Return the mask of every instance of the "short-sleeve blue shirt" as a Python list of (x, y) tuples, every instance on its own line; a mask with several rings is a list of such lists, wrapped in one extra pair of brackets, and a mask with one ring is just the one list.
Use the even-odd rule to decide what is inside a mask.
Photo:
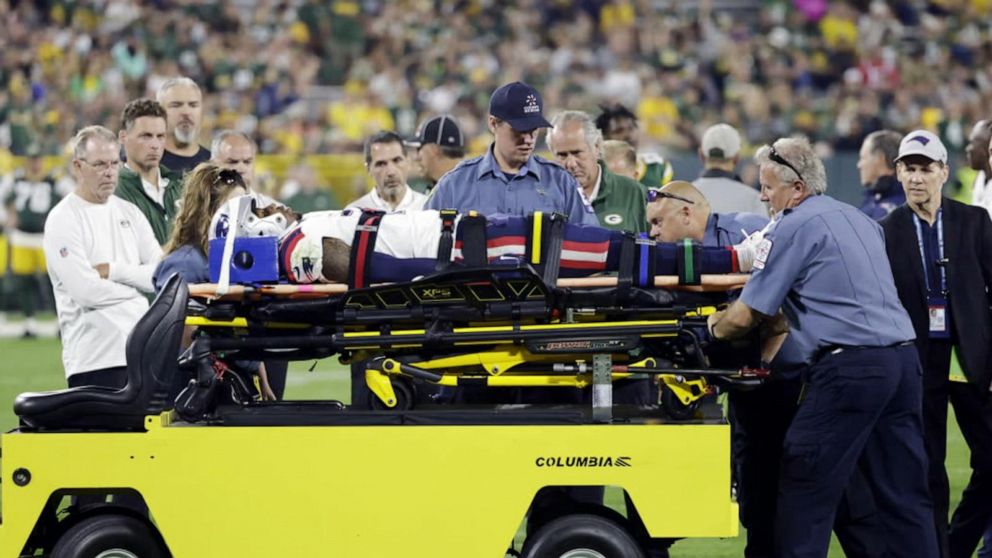
[(746, 236), (765, 227), (768, 222), (768, 218), (749, 213), (711, 213), (707, 221), (703, 242), (703, 246), (725, 246), (739, 244)]
[(485, 155), (464, 161), (443, 176), (433, 190), (424, 209), (454, 209), (464, 213), (473, 210), (485, 215), (501, 214), (526, 216), (536, 211), (558, 212), (566, 215), (571, 224), (600, 226), (592, 207), (582, 193), (579, 184), (564, 168), (548, 160), (532, 155), (516, 175), (508, 175), (501, 170), (490, 146)]
[(761, 314), (772, 315), (781, 307), (790, 322), (791, 330), (805, 359), (810, 360), (818, 349), (834, 345), (851, 346), (887, 346), (914, 339), (915, 335), (908, 315), (899, 300), (885, 249), (883, 231), (877, 223), (854, 207), (824, 195), (809, 197), (795, 208), (786, 211), (765, 235), (765, 240), (759, 247), (754, 270), (739, 300)]
[[(716, 247), (739, 244), (746, 236), (764, 228), (768, 223), (768, 218), (750, 213), (711, 213), (707, 221), (703, 242), (703, 246)], [(798, 368), (804, 364), (804, 359), (794, 339), (789, 335), (772, 362), (772, 369), (775, 377), (784, 379), (794, 377)]]

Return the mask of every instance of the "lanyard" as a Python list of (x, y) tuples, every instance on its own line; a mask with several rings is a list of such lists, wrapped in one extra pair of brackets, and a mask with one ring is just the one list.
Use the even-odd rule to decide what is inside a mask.
[[(940, 283), (941, 295), (946, 292), (946, 272), (945, 268), (942, 264), (944, 257), (944, 246), (942, 222), (942, 209), (939, 209), (935, 223), (937, 229), (938, 241), (938, 261), (937, 266), (940, 276)], [(914, 212), (913, 217), (916, 230), (925, 280), (929, 292), (929, 279), (927, 269), (922, 227), (919, 217)]]

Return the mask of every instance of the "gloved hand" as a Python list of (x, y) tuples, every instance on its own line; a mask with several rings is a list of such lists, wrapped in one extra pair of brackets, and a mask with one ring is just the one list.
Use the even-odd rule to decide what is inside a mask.
[(738, 268), (741, 272), (748, 273), (753, 269), (753, 265), (757, 255), (757, 244), (751, 244), (746, 238), (742, 243), (732, 246), (736, 255), (738, 263)]
[(743, 272), (749, 272), (753, 269), (753, 265), (757, 255), (759, 245), (764, 241), (765, 234), (770, 230), (775, 221), (770, 221), (764, 228), (751, 234), (746, 236), (739, 244), (733, 246), (738, 258), (738, 263), (739, 269)]

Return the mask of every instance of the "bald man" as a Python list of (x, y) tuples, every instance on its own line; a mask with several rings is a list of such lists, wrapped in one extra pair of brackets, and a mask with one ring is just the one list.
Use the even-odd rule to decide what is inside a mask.
[(748, 213), (714, 213), (705, 197), (693, 184), (683, 181), (675, 181), (667, 184), (659, 190), (651, 190), (648, 196), (647, 215), (651, 237), (662, 242), (676, 242), (688, 237), (707, 246), (725, 246), (741, 244), (745, 237), (764, 228), (768, 222), (766, 218)]

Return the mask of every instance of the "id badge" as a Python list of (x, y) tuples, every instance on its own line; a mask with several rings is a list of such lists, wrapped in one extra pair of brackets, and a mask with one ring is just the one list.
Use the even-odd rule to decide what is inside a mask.
[(929, 325), (929, 338), (936, 339), (945, 339), (950, 337), (950, 317), (946, 299), (942, 297), (930, 297), (928, 303)]

